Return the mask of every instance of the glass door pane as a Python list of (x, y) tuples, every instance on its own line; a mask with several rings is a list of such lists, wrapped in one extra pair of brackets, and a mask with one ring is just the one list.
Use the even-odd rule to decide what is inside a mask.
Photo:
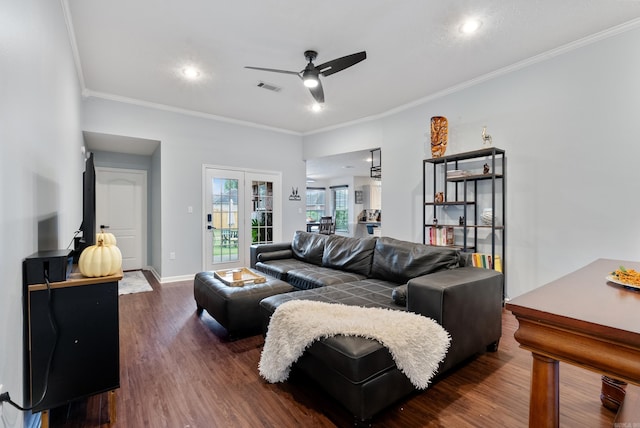
[(207, 228), (206, 233), (208, 233), (205, 251), (206, 265), (207, 270), (217, 270), (225, 268), (240, 267), (244, 265), (244, 252), (239, 249), (243, 234), (242, 222), (243, 190), (243, 172), (207, 169), (206, 178), (207, 187), (205, 204)]
[(338, 188), (334, 188), (332, 192), (333, 196), (334, 215), (335, 223), (335, 228), (336, 232), (348, 232), (349, 218), (348, 193), (348, 187), (340, 187)]
[(252, 244), (273, 243), (274, 235), (274, 224), (273, 220), (274, 208), (274, 184), (270, 181), (257, 181), (253, 180), (251, 185), (252, 197), (251, 227), (252, 237)]

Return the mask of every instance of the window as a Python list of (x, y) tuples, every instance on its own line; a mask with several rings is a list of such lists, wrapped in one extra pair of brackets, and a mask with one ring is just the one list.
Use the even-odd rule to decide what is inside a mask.
[(320, 218), (325, 215), (325, 188), (306, 188), (306, 221), (312, 223), (319, 222)]
[(348, 232), (349, 219), (348, 200), (348, 186), (335, 186), (331, 187), (333, 204), (334, 210), (333, 214), (336, 232)]

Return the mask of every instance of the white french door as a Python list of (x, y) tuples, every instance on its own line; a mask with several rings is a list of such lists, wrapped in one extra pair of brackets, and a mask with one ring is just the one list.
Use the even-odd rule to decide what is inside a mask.
[(249, 266), (249, 248), (252, 243), (266, 243), (281, 239), (281, 181), (279, 173), (260, 172), (204, 166), (203, 204), (204, 210), (204, 270), (215, 270)]

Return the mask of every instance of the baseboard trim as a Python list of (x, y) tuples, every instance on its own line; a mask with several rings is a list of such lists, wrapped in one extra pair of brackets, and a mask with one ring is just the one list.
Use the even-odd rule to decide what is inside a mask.
[(147, 266), (142, 268), (144, 269), (142, 270), (149, 271), (160, 284), (170, 283), (183, 281), (194, 280), (195, 274), (188, 275), (184, 275), (168, 277), (163, 277), (157, 272), (153, 266)]
[(184, 281), (193, 280), (195, 276), (194, 274), (190, 274), (192, 275), (187, 275), (168, 277), (163, 277), (158, 280), (162, 284), (176, 282)]

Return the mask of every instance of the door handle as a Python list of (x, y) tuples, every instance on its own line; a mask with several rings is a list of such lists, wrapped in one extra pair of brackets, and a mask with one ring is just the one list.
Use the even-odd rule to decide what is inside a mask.
[(210, 230), (217, 229), (211, 225), (207, 225), (207, 229)]

